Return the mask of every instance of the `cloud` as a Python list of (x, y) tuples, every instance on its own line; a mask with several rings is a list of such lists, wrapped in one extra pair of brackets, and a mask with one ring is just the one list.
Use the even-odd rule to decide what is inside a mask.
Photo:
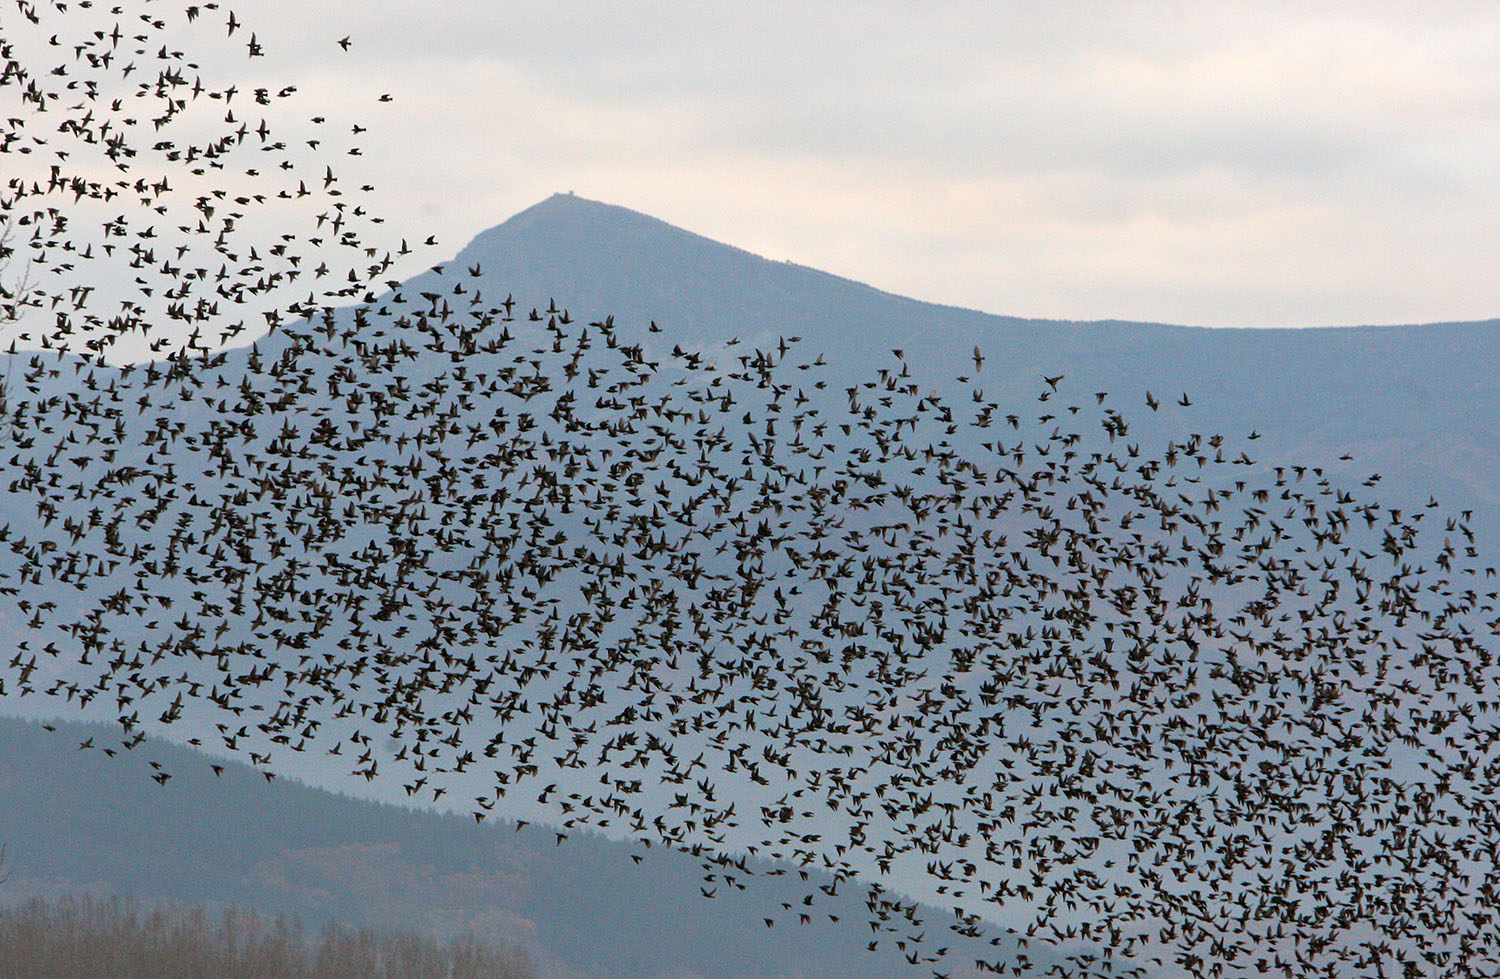
[[(393, 225), (438, 233), (446, 251), (553, 191), (568, 189), (646, 211), (716, 238), (925, 298), (1023, 315), (1269, 326), (1500, 316), (1495, 277), (1500, 217), (1500, 9), (1489, 3), (1293, 2), (961, 2), (934, 6), (891, 0), (706, 5), (660, 0), (623, 5), (581, 0), (529, 5), (451, 0), (412, 6), (336, 1), (258, 26), (272, 69), (296, 74), (308, 106), (371, 126), (359, 171), (380, 188)], [(334, 42), (346, 33), (354, 39), (347, 55)]]

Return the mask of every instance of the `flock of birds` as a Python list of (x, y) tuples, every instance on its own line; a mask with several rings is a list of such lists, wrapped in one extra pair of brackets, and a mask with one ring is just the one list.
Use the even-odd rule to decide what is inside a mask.
[[(702, 855), (705, 899), (752, 876), (754, 856), (868, 885), (871, 939), (944, 976), (961, 946), (980, 972), (1089, 975), (1487, 976), (1500, 970), (1493, 902), (1500, 876), (1494, 588), (1464, 514), (1384, 506), (1310, 468), (1252, 460), (1247, 440), (1191, 430), (1189, 397), (1135, 404), (1151, 418), (1179, 411), (1188, 430), (1153, 452), (1109, 391), (1071, 397), (1065, 376), (1045, 377), (1025, 396), (986, 397), (983, 352), (976, 346), (969, 401), (954, 404), (924, 390), (899, 349), (879, 374), (840, 390), (794, 340), (687, 350), (656, 329), (632, 343), (623, 327), (487, 296), (484, 269), (435, 267), (418, 288), (382, 279), (397, 254), (365, 243), (369, 212), (344, 200), (330, 164), (303, 178), (301, 158), (252, 118), (290, 90), (211, 88), (166, 38), (212, 11), (255, 58), (262, 44), (213, 3), (76, 28), (86, 3), (15, 6), (63, 63), (38, 71), (5, 19), (0, 94), (19, 100), (0, 137), (5, 160), (51, 155), (36, 177), (9, 177), (3, 195), (9, 312), (33, 348), (9, 356), (0, 406), (0, 624), (12, 649), (0, 662), (0, 691), (118, 717), (123, 750), (172, 725), (265, 769), (294, 752), (330, 752), (367, 779), (399, 779), (409, 796), (434, 799), (478, 781), (474, 818), (503, 817), (516, 798), (552, 808), (559, 834), (590, 825)], [(255, 206), (326, 202), (313, 233), (256, 250), (237, 230)], [(269, 336), (236, 351), (208, 339), (228, 310), (326, 279), (307, 298), (264, 313)], [(145, 364), (109, 363), (111, 343), (151, 327), (158, 305), (190, 330), (185, 343)], [(128, 258), (138, 295), (110, 317), (70, 274)], [(952, 937), (942, 942), (885, 883), (918, 877), (953, 901)], [(177, 214), (176, 173), (227, 184), (194, 200), (178, 246), (152, 243)], [(198, 143), (166, 139), (203, 102), (224, 130)], [(118, 208), (94, 244), (68, 218), (82, 200)], [(101, 152), (120, 175), (107, 181), (80, 161)], [(816, 915), (818, 887), (788, 915)], [(985, 918), (1027, 919), (998, 935)], [(220, 270), (189, 259), (208, 247)]]

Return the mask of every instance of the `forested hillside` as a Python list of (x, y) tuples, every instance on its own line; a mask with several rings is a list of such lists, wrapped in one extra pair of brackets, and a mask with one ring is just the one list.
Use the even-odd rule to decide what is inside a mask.
[[(722, 979), (884, 977), (899, 979), (929, 975), (891, 947), (869, 952), (865, 893), (851, 882), (811, 907), (801, 904), (811, 886), (831, 887), (831, 878), (758, 864), (759, 875), (704, 884), (704, 862), (685, 855), (574, 833), (559, 845), (555, 830), (394, 806), (339, 796), (280, 777), (271, 783), (247, 767), (153, 740), (111, 758), (89, 743), (109, 744), (109, 725), (48, 724), (0, 717), (0, 827), (10, 879), (0, 890), (4, 904), (88, 894), (101, 902), (118, 895), (199, 905), (210, 918), (236, 906), (270, 921), (279, 915), (300, 919), (310, 935), (329, 924), (415, 933), (443, 944), (470, 934), (499, 949), (524, 949), (544, 975), (629, 979), (691, 975)], [(939, 931), (952, 916), (924, 908), (926, 920), (912, 931)], [(171, 771), (160, 785), (151, 776)], [(1036, 963), (1050, 959), (1033, 949)]]

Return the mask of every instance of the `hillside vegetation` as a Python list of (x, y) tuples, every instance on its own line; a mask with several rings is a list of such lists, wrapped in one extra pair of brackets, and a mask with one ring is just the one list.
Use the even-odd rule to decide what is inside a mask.
[[(555, 979), (776, 979), (928, 979), (932, 970), (911, 964), (893, 947), (870, 951), (865, 888), (851, 883), (810, 908), (801, 904), (805, 889), (833, 885), (829, 875), (756, 863), (755, 880), (705, 885), (701, 859), (575, 831), (560, 846), (552, 826), (524, 826), (498, 817), (482, 826), (466, 815), (395, 806), (339, 795), (282, 777), (270, 783), (243, 764), (225, 760), (219, 776), (209, 767), (219, 759), (153, 738), (112, 758), (80, 744), (104, 742), (109, 726), (32, 721), (0, 716), (0, 841), (6, 848), (0, 906), (89, 894), (97, 904), (119, 894), (169, 906), (202, 908), (212, 916), (231, 906), (301, 921), (310, 933), (332, 923), (380, 934), (418, 933), (444, 945), (469, 934), (492, 948), (524, 948), (539, 976)], [(986, 932), (984, 939), (954, 940), (953, 951), (979, 955), (997, 933)], [(940, 929), (952, 917), (927, 906), (920, 928)], [(174, 775), (163, 785), (151, 779), (153, 761)], [(1058, 960), (1034, 945), (1030, 957), (1045, 967)], [(965, 963), (954, 963), (953, 976), (967, 975)], [(1004, 936), (1002, 949), (1017, 949), (1014, 937)], [(798, 913), (815, 911), (807, 924)]]
[(0, 910), (0, 976), (40, 979), (344, 979), (534, 979), (536, 974), (526, 954), (516, 947), (494, 948), (468, 936), (442, 942), (413, 933), (326, 925), (312, 936), (304, 935), (300, 924), (280, 916), (270, 919), (233, 908), (216, 917), (199, 908), (143, 905), (129, 899), (68, 898), (56, 901), (32, 900), (18, 907)]

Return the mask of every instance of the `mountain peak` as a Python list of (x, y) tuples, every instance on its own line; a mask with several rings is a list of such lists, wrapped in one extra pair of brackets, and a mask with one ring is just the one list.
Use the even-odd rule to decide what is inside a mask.
[(774, 261), (630, 209), (569, 193), (556, 193), (475, 237), (454, 260), (482, 267), (492, 285), (533, 303), (555, 298), (575, 316), (591, 319), (613, 316), (626, 337), (644, 333), (653, 319), (686, 344), (712, 344), (730, 339), (802, 334), (837, 346), (850, 340), (849, 326), (863, 323), (861, 342), (877, 342), (892, 311), (920, 318), (919, 310), (945, 310), (972, 321), (994, 319), (977, 313), (918, 303), (857, 282), (788, 262)]
[(614, 204), (580, 196), (571, 191), (554, 193), (541, 201), (517, 213), (497, 228), (517, 222), (544, 220), (555, 220), (569, 216), (591, 216), (597, 219), (614, 214), (632, 215), (636, 217), (651, 220), (645, 215)]
[[(721, 249), (751, 257), (749, 252), (706, 238), (643, 213), (621, 206), (580, 196), (568, 191), (556, 193), (516, 214), (504, 222), (475, 237), (459, 256), (472, 261), (490, 257), (494, 251), (508, 252), (513, 242), (524, 241), (528, 249), (543, 245), (572, 247), (586, 251), (621, 247), (628, 242), (640, 247), (666, 248), (669, 242), (691, 242), (700, 248)], [(576, 291), (576, 283), (568, 282), (568, 291)]]

